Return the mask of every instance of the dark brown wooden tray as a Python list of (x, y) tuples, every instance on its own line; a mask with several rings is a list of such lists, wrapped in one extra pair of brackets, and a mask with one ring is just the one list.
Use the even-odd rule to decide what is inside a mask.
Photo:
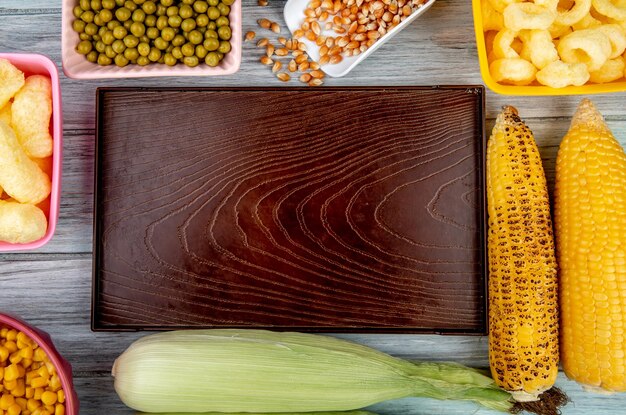
[(288, 89), (235, 88), (231, 89), (99, 88), (97, 94), (97, 148), (92, 325), (93, 330), (150, 330), (217, 327), (260, 327), (281, 330), (466, 333), (486, 333), (484, 157), (484, 90), (482, 86), (445, 87)]

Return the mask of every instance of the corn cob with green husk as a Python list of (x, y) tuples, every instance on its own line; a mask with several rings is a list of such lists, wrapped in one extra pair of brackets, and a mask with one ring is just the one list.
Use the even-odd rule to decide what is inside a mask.
[(558, 300), (557, 269), (547, 186), (540, 155), (532, 133), (520, 118), (515, 108), (507, 105), (498, 116), (487, 148), (487, 189), (489, 222), (488, 241), (489, 263), (489, 358), (492, 375), (498, 385), (510, 392), (517, 401), (536, 401), (541, 393), (548, 390), (554, 385), (558, 372), (559, 355), (558, 344)]
[(555, 205), (555, 219), (559, 265), (561, 274), (561, 311), (562, 327), (561, 348), (564, 370), (568, 377), (581, 383), (588, 389), (598, 391), (626, 391), (626, 336), (624, 326), (626, 322), (626, 154), (590, 100), (584, 98), (573, 118), (569, 131), (560, 145), (556, 166)]
[(115, 362), (112, 373), (115, 378), (115, 389), (123, 402), (133, 409), (146, 412), (300, 412), (353, 410), (386, 400), (408, 397), (422, 397), (469, 400), (499, 411), (510, 411), (513, 406), (509, 393), (497, 388), (492, 379), (473, 369), (455, 364), (422, 362), (414, 363), (393, 357), (365, 346), (330, 337), (297, 333), (279, 333), (255, 330), (201, 330), (159, 333), (142, 338), (130, 346)]

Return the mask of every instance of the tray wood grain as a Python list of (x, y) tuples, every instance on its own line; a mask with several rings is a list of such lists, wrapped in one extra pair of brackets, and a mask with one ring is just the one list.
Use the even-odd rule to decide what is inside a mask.
[(209, 327), (263, 327), (283, 330), (475, 333), (485, 333), (484, 210), (484, 89), (473, 87), (297, 89), (178, 89), (104, 88), (97, 91), (97, 148), (92, 329), (97, 330), (175, 329)]

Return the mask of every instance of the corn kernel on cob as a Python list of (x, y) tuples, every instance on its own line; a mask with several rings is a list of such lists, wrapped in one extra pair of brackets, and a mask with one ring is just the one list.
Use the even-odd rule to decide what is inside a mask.
[(558, 372), (558, 291), (555, 252), (547, 186), (540, 155), (531, 131), (519, 117), (516, 108), (507, 105), (498, 117), (488, 144), (487, 155), (487, 185), (489, 224), (488, 241), (489, 269), (489, 357), (492, 375), (498, 385), (509, 392), (517, 401), (535, 401), (540, 394), (553, 386)]
[(561, 342), (564, 370), (567, 376), (593, 390), (626, 391), (626, 337), (624, 333), (626, 321), (626, 155), (591, 101), (585, 99), (581, 103), (559, 148), (556, 167), (555, 206), (555, 221), (561, 281), (562, 338)]

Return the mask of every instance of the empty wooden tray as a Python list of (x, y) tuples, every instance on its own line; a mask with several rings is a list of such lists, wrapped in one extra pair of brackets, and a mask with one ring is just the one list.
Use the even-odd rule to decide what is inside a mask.
[(486, 333), (484, 158), (484, 89), (479, 86), (450, 87), (288, 89), (188, 89), (100, 88), (97, 93), (97, 160), (94, 279), (92, 325), (94, 330), (144, 330), (221, 327), (260, 327), (280, 330), (470, 333)]

